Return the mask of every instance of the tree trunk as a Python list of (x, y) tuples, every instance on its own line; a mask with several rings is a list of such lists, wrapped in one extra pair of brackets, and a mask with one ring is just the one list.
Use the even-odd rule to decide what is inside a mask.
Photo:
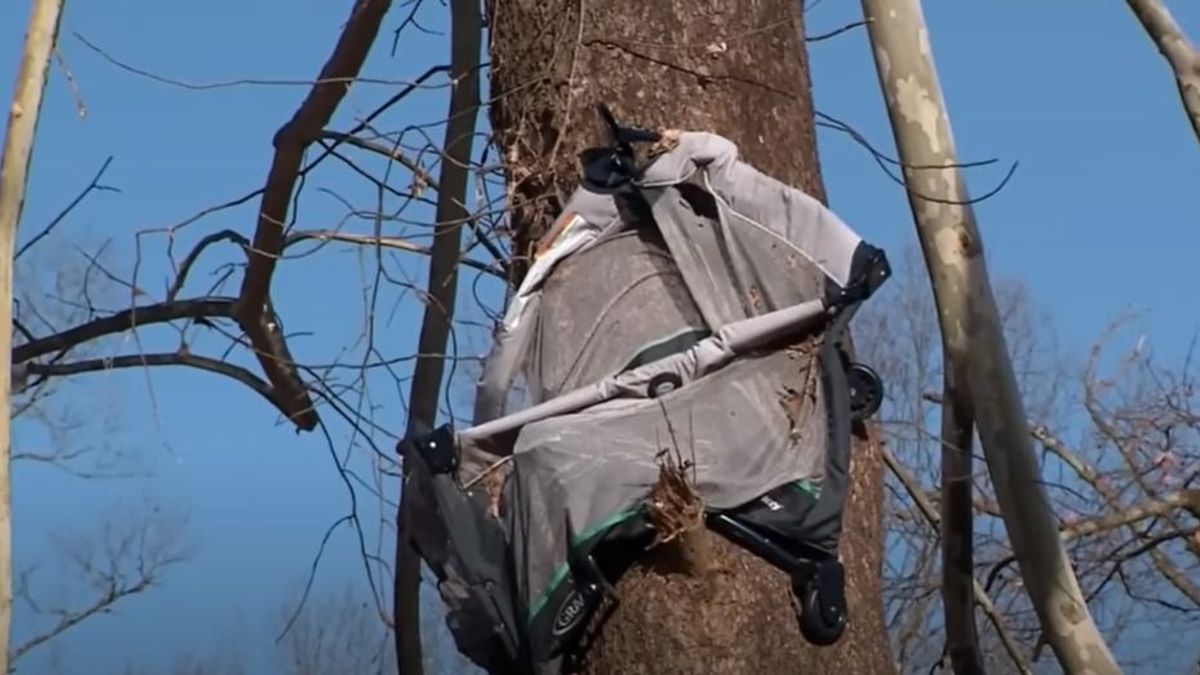
[[(947, 367), (955, 369), (948, 381), (965, 384), (971, 400), (965, 411), (953, 400), (954, 422), (965, 426), (964, 414), (974, 413), (984, 454), (1009, 539), (1044, 636), (1067, 673), (1121, 673), (1091, 617), (1055, 523), (1043, 483), (1016, 377), (1008, 354), (1001, 319), (989, 281), (982, 242), (957, 160), (953, 137), (937, 77), (920, 0), (862, 0), (873, 52), (905, 175), (910, 202), (936, 300)], [(968, 533), (956, 531), (945, 536), (959, 540)], [(955, 645), (964, 648), (963, 635)], [(946, 521), (946, 528), (962, 524)]]
[(0, 154), (0, 674), (9, 672), (9, 649), (12, 603), (12, 514), (11, 491), (11, 405), (13, 266), (16, 234), (23, 208), (30, 164), (50, 61), (57, 39), (64, 0), (39, 0), (33, 3), (10, 108), (3, 150)]
[[(745, 159), (760, 169), (823, 199), (800, 3), (790, 0), (719, 2), (711, 0), (612, 0), (602, 5), (560, 0), (507, 0), (489, 3), (493, 97), (491, 119), (505, 157), (517, 257), (527, 254), (579, 180), (578, 152), (603, 140), (595, 106), (606, 101), (620, 119), (643, 126), (711, 130), (737, 142)], [(583, 673), (891, 673), (894, 669), (883, 619), (880, 580), (882, 561), (882, 465), (877, 445), (860, 430), (855, 446), (841, 551), (846, 565), (850, 625), (835, 647), (816, 649), (800, 636), (785, 575), (752, 555), (713, 536), (713, 563), (722, 571), (707, 584), (681, 574), (666, 574), (640, 565), (627, 572), (616, 588), (622, 600), (597, 640), (580, 655)]]

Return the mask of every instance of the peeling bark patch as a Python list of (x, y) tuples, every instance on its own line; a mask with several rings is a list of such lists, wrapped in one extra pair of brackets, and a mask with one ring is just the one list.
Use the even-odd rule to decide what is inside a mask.
[(940, 115), (940, 107), (927, 89), (918, 82), (915, 76), (910, 75), (906, 77), (899, 77), (896, 82), (897, 102), (900, 112), (908, 123), (918, 125), (927, 138), (933, 152), (940, 155), (944, 151), (937, 127), (937, 120)]

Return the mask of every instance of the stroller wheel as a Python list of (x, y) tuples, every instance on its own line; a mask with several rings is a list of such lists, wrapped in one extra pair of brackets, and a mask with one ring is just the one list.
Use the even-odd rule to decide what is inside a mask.
[(818, 646), (828, 646), (836, 643), (844, 632), (847, 623), (845, 602), (842, 584), (843, 580), (841, 565), (835, 561), (820, 563), (821, 567), (814, 577), (794, 582), (794, 591), (800, 603), (800, 627), (802, 635), (811, 643)]
[(650, 398), (658, 398), (671, 392), (683, 386), (682, 378), (677, 374), (673, 372), (663, 372), (654, 376), (647, 385), (647, 393)]
[(869, 417), (877, 412), (881, 406), (883, 397), (883, 387), (881, 379), (877, 373), (870, 367), (859, 363), (853, 363), (847, 369), (846, 374), (849, 393), (851, 417), (856, 421), (860, 421)]

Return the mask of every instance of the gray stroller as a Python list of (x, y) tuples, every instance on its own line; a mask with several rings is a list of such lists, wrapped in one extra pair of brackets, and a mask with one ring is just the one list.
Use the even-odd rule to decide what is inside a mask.
[[(790, 574), (799, 603), (800, 632), (811, 642), (825, 646), (838, 640), (846, 623), (843, 569), (837, 557), (853, 424), (877, 411), (883, 388), (874, 370), (850, 360), (842, 342), (853, 313), (891, 274), (884, 251), (868, 244), (818, 201), (742, 162), (731, 140), (706, 132), (653, 132), (619, 126), (605, 108), (613, 144), (584, 153), (584, 179), (547, 235), (499, 325), (478, 386), (472, 428), (446, 426), (408, 437), (406, 498), (413, 509), (409, 536), (438, 579), (448, 624), (460, 652), (491, 673), (556, 673), (615, 583), (655, 539), (647, 502), (661, 476), (664, 449), (686, 456), (693, 489), (702, 501), (706, 526)], [(638, 162), (634, 143), (653, 143), (650, 160)], [(518, 390), (527, 399), (511, 413)]]

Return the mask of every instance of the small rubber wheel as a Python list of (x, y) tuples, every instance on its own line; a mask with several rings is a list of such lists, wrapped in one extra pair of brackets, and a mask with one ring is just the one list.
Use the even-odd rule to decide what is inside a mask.
[(650, 398), (658, 398), (680, 388), (683, 384), (682, 379), (676, 372), (664, 372), (656, 375), (651, 379), (647, 386), (647, 393)]
[(883, 387), (881, 379), (877, 373), (870, 367), (859, 363), (853, 363), (847, 369), (846, 373), (850, 403), (851, 417), (856, 421), (864, 420), (877, 412), (882, 405), (883, 395)]
[(801, 607), (799, 620), (802, 635), (807, 641), (817, 646), (829, 646), (837, 642), (845, 631), (846, 619), (843, 608), (832, 605), (823, 598), (818, 585), (810, 582), (796, 589)]

